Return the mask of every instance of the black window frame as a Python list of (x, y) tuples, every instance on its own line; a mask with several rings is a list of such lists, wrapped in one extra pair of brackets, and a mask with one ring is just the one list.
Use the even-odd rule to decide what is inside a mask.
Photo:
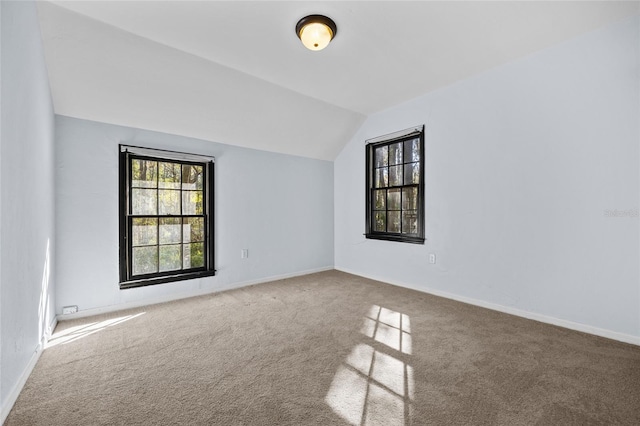
[[(419, 244), (424, 244), (425, 240), (425, 184), (424, 125), (391, 134), (368, 140), (366, 144), (365, 155), (366, 188), (365, 195), (366, 202), (365, 235), (366, 239), (374, 239)], [(417, 232), (413, 234), (402, 233), (402, 223), (400, 225), (400, 233), (383, 231), (374, 230), (375, 215), (374, 202), (375, 204), (374, 191), (382, 189), (401, 189), (401, 193), (403, 188), (413, 187), (417, 188)], [(415, 184), (405, 184), (403, 179), (402, 185), (388, 186), (376, 188), (374, 174), (376, 170), (375, 159), (375, 152), (377, 148), (391, 145), (411, 141), (419, 138), (419, 182)], [(402, 222), (402, 207), (403, 203), (401, 195), (400, 206), (400, 216)], [(415, 162), (406, 163), (403, 154), (402, 166)], [(385, 212), (389, 212), (385, 199)]]
[[(119, 150), (119, 289), (126, 289), (213, 276), (215, 275), (215, 220), (214, 216), (215, 196), (215, 162), (213, 157), (202, 156), (181, 152), (130, 146), (120, 144)], [(132, 272), (132, 227), (133, 219), (143, 217), (154, 218), (174, 218), (197, 217), (204, 217), (204, 266), (195, 268), (176, 270), (135, 275)], [(157, 215), (133, 215), (130, 196), (132, 186), (131, 171), (132, 159), (171, 163), (183, 165), (195, 165), (203, 167), (203, 214)], [(181, 193), (185, 190), (181, 188)]]

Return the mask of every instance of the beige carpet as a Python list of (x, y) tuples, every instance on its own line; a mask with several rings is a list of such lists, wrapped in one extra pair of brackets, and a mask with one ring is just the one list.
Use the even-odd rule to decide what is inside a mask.
[(482, 424), (493, 425), (543, 424), (547, 425), (640, 424), (640, 348), (515, 317), (346, 274), (330, 271), (186, 300), (60, 323), (49, 348), (45, 350), (8, 418), (6, 425), (171, 425), (349, 425), (454, 425)]

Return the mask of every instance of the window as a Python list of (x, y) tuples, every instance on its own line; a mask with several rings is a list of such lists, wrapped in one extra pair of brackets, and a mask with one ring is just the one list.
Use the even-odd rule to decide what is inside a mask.
[(423, 126), (366, 141), (366, 238), (424, 244), (424, 225), (424, 127)]
[(214, 228), (213, 211), (214, 165), (213, 158), (180, 153), (120, 145), (120, 285), (121, 289), (215, 275), (213, 242)]

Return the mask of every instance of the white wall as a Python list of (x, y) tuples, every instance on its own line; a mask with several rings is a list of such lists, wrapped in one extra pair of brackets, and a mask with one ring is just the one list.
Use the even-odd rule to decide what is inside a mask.
[[(639, 209), (640, 31), (637, 16), (521, 59), (369, 117), (335, 162), (335, 268), (430, 292), (442, 293), (506, 310), (561, 323), (601, 334), (620, 333), (617, 337), (640, 344), (639, 217), (605, 217), (605, 210)], [(364, 140), (424, 123), (426, 127), (426, 244), (416, 245), (364, 239)], [(428, 264), (428, 252), (437, 254), (437, 264)]]
[[(2, 8), (0, 4), (0, 191), (2, 187), (1, 171), (2, 159), (2, 116), (2, 53)], [(1, 239), (0, 241), (0, 345), (2, 342), (2, 267), (2, 250)], [(2, 389), (2, 383), (4, 383), (2, 379), (2, 351), (0, 347), (0, 421), (4, 421), (5, 416), (3, 415), (2, 411), (4, 411), (4, 401)], [(0, 234), (1, 236), (2, 224), (2, 198), (0, 195)]]
[(54, 239), (54, 116), (35, 4), (31, 2), (6, 2), (1, 2), (1, 86), (0, 207), (0, 250), (1, 372), (0, 399), (2, 406), (2, 416), (6, 414), (33, 365), (41, 341), (54, 318), (54, 283), (53, 279)]
[[(56, 116), (56, 172), (57, 278), (57, 312), (61, 313), (63, 306), (78, 305), (80, 310), (109, 309), (164, 300), (186, 295), (215, 291), (269, 278), (333, 267), (333, 162), (265, 152), (177, 136), (60, 116)], [(211, 155), (216, 156), (216, 276), (132, 289), (120, 290), (118, 286), (118, 143)], [(249, 249), (249, 259), (240, 259), (240, 253), (243, 248)]]

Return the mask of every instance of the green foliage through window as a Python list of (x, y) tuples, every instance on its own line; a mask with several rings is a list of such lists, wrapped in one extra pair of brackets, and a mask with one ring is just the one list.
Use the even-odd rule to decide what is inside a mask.
[(213, 173), (213, 163), (194, 163), (126, 154), (121, 157), (121, 161), (125, 161), (123, 172), (129, 177), (122, 188), (126, 195), (124, 203), (124, 230), (125, 236), (121, 238), (121, 242), (126, 241), (124, 257), (121, 249), (121, 262), (126, 262), (123, 268), (121, 264), (121, 282), (199, 271), (212, 271), (212, 261), (208, 261), (210, 242), (207, 230), (211, 224), (207, 187), (209, 180), (208, 173)]

